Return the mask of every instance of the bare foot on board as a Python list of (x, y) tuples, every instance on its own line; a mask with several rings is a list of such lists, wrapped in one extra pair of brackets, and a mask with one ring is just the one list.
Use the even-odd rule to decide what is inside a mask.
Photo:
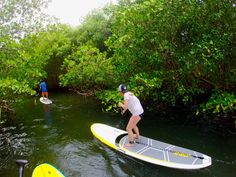
[(134, 146), (133, 142), (132, 144), (130, 143), (128, 143), (123, 146), (128, 147), (133, 147)]

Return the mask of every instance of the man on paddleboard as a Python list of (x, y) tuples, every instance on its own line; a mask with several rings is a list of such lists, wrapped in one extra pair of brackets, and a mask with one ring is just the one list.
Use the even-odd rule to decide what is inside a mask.
[[(127, 125), (126, 130), (128, 133), (129, 141), (130, 142), (124, 145), (128, 147), (130, 146), (134, 146), (134, 138), (139, 139), (140, 134), (137, 126), (138, 122), (142, 119), (144, 115), (144, 111), (139, 99), (131, 92), (128, 91), (125, 84), (121, 84), (118, 88), (118, 90), (123, 97), (124, 95), (124, 103), (119, 103), (119, 107), (123, 108), (123, 111), (120, 113), (124, 114), (124, 113), (127, 109), (131, 112), (132, 116), (131, 116)], [(134, 135), (133, 131), (135, 132), (136, 136)]]
[[(40, 89), (39, 90), (41, 90), (42, 93), (42, 97), (45, 98), (45, 99), (48, 98), (48, 91), (47, 91), (47, 87), (46, 84), (44, 80), (43, 81), (42, 80), (39, 86), (40, 86)], [(45, 97), (46, 97), (46, 98)]]

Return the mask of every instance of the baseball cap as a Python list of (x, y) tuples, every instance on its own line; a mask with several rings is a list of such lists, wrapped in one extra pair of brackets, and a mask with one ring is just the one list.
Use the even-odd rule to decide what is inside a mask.
[(118, 88), (118, 91), (124, 93), (128, 91), (126, 85), (124, 84), (120, 84)]

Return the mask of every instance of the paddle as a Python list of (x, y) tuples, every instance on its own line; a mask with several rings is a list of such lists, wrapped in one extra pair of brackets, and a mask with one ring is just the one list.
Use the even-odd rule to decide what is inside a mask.
[(204, 159), (204, 157), (202, 157), (190, 154), (177, 151), (170, 150), (159, 147), (152, 146), (145, 143), (139, 142), (140, 141), (135, 141), (135, 143), (144, 145), (158, 149), (163, 151), (167, 151), (175, 154), (176, 155), (184, 157), (188, 157), (191, 156), (195, 158)]
[(27, 160), (19, 159), (17, 160), (16, 161), (16, 162), (18, 166), (18, 177), (23, 177), (24, 167), (24, 165), (28, 163), (28, 161)]
[(36, 95), (35, 96), (35, 104), (38, 102), (36, 101), (38, 96), (40, 96), (40, 88), (38, 88), (38, 91)]

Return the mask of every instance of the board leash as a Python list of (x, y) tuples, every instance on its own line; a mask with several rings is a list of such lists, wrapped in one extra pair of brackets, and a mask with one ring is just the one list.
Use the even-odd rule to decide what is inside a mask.
[(135, 141), (135, 143), (144, 145), (154, 148), (164, 151), (167, 151), (175, 154), (176, 155), (184, 157), (188, 157), (191, 156), (195, 158), (198, 158), (203, 160), (205, 158), (203, 157), (202, 157), (190, 154), (177, 151), (170, 150), (159, 147), (152, 146), (148, 144), (140, 142), (141, 141)]

